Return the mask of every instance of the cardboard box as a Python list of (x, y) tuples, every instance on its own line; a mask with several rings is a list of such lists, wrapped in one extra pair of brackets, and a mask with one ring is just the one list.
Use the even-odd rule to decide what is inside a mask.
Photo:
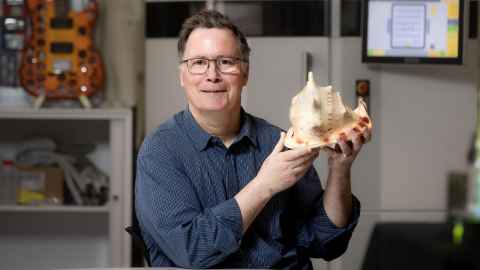
[(26, 205), (39, 204), (52, 204), (59, 205), (63, 204), (64, 198), (64, 174), (61, 168), (50, 166), (35, 166), (17, 165), (17, 170), (21, 172), (26, 172), (23, 176), (19, 178), (17, 185), (17, 203)]

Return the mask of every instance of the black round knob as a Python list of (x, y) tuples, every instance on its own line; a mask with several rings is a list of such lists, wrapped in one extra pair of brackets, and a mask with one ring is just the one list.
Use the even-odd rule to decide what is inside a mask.
[(88, 55), (87, 54), (85, 50), (80, 50), (79, 52), (79, 56), (80, 58), (84, 58)]
[(82, 26), (78, 28), (78, 31), (80, 35), (86, 35), (86, 31), (87, 32), (85, 27)]

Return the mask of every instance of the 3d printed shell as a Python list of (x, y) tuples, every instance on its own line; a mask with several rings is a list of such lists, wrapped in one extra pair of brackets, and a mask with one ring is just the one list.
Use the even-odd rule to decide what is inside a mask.
[(332, 86), (320, 87), (315, 84), (312, 73), (309, 71), (307, 83), (303, 90), (292, 99), (290, 110), (290, 120), (292, 127), (288, 130), (285, 140), (285, 146), (289, 148), (308, 147), (312, 148), (321, 147), (330, 147), (334, 148), (339, 139), (351, 140), (356, 133), (362, 133), (367, 129), (372, 129), (372, 123), (370, 118), (367, 113), (367, 104), (360, 98), (358, 107), (354, 110), (343, 104), (340, 94), (332, 89)]

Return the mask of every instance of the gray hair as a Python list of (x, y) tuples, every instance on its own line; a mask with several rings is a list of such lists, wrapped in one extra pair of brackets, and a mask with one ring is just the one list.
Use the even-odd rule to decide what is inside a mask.
[(240, 55), (241, 59), (248, 63), (250, 54), (250, 48), (244, 35), (234, 23), (226, 16), (215, 10), (210, 10), (206, 9), (202, 10), (185, 20), (180, 31), (178, 43), (177, 45), (178, 49), (178, 56), (182, 58), (185, 50), (185, 46), (188, 39), (190, 35), (195, 29), (200, 28), (212, 28), (227, 29), (231, 31), (234, 35), (236, 39), (241, 56)]

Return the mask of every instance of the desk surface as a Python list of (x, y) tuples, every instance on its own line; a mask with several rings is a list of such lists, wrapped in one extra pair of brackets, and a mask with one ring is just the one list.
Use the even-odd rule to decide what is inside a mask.
[(452, 224), (446, 223), (381, 223), (376, 225), (372, 233), (366, 255), (363, 264), (362, 270), (402, 270), (407, 269), (412, 270), (417, 269), (421, 270), (428, 269), (459, 269), (463, 270), (480, 269), (480, 262), (477, 258), (480, 247), (480, 224), (464, 224), (464, 236), (462, 244), (457, 245), (452, 242)]
[[(148, 270), (168, 270), (181, 269), (185, 269), (185, 268), (165, 267), (128, 267), (126, 268), (81, 268), (59, 269), (56, 270), (141, 270), (143, 269)], [(246, 270), (246, 268), (229, 268), (228, 270)], [(228, 269), (216, 269), (219, 270), (226, 270)], [(263, 270), (261, 269), (254, 269), (257, 270)]]

